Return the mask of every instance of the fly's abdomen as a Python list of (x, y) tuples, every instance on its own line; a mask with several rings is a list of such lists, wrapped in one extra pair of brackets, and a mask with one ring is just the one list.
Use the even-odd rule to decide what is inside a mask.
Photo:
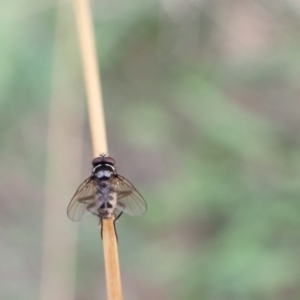
[(113, 215), (117, 202), (117, 196), (116, 192), (109, 192), (108, 194), (104, 195), (99, 195), (100, 201), (101, 204), (99, 208), (99, 215), (105, 218), (109, 218)]

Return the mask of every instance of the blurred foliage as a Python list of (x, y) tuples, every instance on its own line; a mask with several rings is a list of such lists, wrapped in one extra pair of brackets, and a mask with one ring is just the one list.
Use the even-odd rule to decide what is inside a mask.
[[(298, 258), (300, 250), (300, 120), (299, 83), (300, 7), (296, 0), (285, 1), (217, 0), (105, 1), (93, 2), (97, 44), (100, 62), (110, 152), (117, 160), (119, 172), (132, 180), (149, 204), (148, 213), (140, 219), (123, 217), (117, 224), (125, 299), (149, 299), (264, 300), (299, 299), (300, 264)], [(3, 1), (1, 13), (0, 54), (0, 109), (1, 211), (1, 282), (5, 286), (0, 293), (0, 299), (38, 299), (40, 268), (45, 167), (48, 109), (50, 99), (56, 14), (61, 8), (73, 11), (69, 1), (56, 6), (50, 1), (34, 1)], [(104, 295), (104, 275), (102, 258), (99, 254), (97, 221), (91, 219), (81, 223), (77, 283), (77, 299), (95, 299), (100, 291)], [(65, 20), (74, 26), (74, 32), (61, 32), (71, 42), (70, 60), (76, 66), (79, 60), (74, 19), (68, 15)], [(89, 173), (91, 154), (87, 120), (85, 131), (84, 176)], [(84, 96), (83, 83), (75, 88)], [(81, 79), (80, 69), (73, 68)]]

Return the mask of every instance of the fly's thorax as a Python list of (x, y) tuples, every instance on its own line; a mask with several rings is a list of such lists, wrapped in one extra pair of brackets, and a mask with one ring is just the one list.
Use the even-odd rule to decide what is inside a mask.
[(108, 180), (114, 176), (116, 172), (115, 169), (115, 167), (109, 164), (102, 163), (94, 167), (93, 172), (92, 172), (95, 177), (100, 180)]

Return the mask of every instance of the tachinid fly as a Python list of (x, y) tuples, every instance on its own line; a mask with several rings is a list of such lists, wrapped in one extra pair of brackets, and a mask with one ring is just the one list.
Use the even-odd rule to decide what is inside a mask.
[(124, 212), (130, 215), (135, 216), (145, 213), (147, 206), (145, 201), (141, 195), (130, 182), (121, 175), (117, 174), (115, 166), (115, 161), (113, 158), (103, 155), (101, 155), (92, 161), (93, 168), (91, 176), (84, 181), (79, 187), (68, 205), (67, 213), (69, 218), (74, 221), (79, 221), (86, 215), (90, 213), (96, 215), (100, 218), (100, 222), (104, 218), (110, 218), (114, 215), (116, 221), (122, 214)]

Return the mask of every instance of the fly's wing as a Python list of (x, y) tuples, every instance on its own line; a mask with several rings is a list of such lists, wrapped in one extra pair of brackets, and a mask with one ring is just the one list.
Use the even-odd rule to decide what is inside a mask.
[(94, 198), (95, 194), (97, 191), (95, 183), (93, 177), (89, 177), (81, 184), (72, 198), (68, 206), (67, 210), (67, 214), (70, 219), (74, 221), (80, 221), (85, 214), (87, 212), (86, 207), (91, 204), (94, 203)]
[(116, 175), (114, 182), (114, 188), (117, 193), (117, 203), (116, 210), (120, 212), (124, 212), (130, 215), (135, 216), (141, 215), (145, 213), (147, 209), (147, 205), (143, 197), (127, 179), (120, 175)]

